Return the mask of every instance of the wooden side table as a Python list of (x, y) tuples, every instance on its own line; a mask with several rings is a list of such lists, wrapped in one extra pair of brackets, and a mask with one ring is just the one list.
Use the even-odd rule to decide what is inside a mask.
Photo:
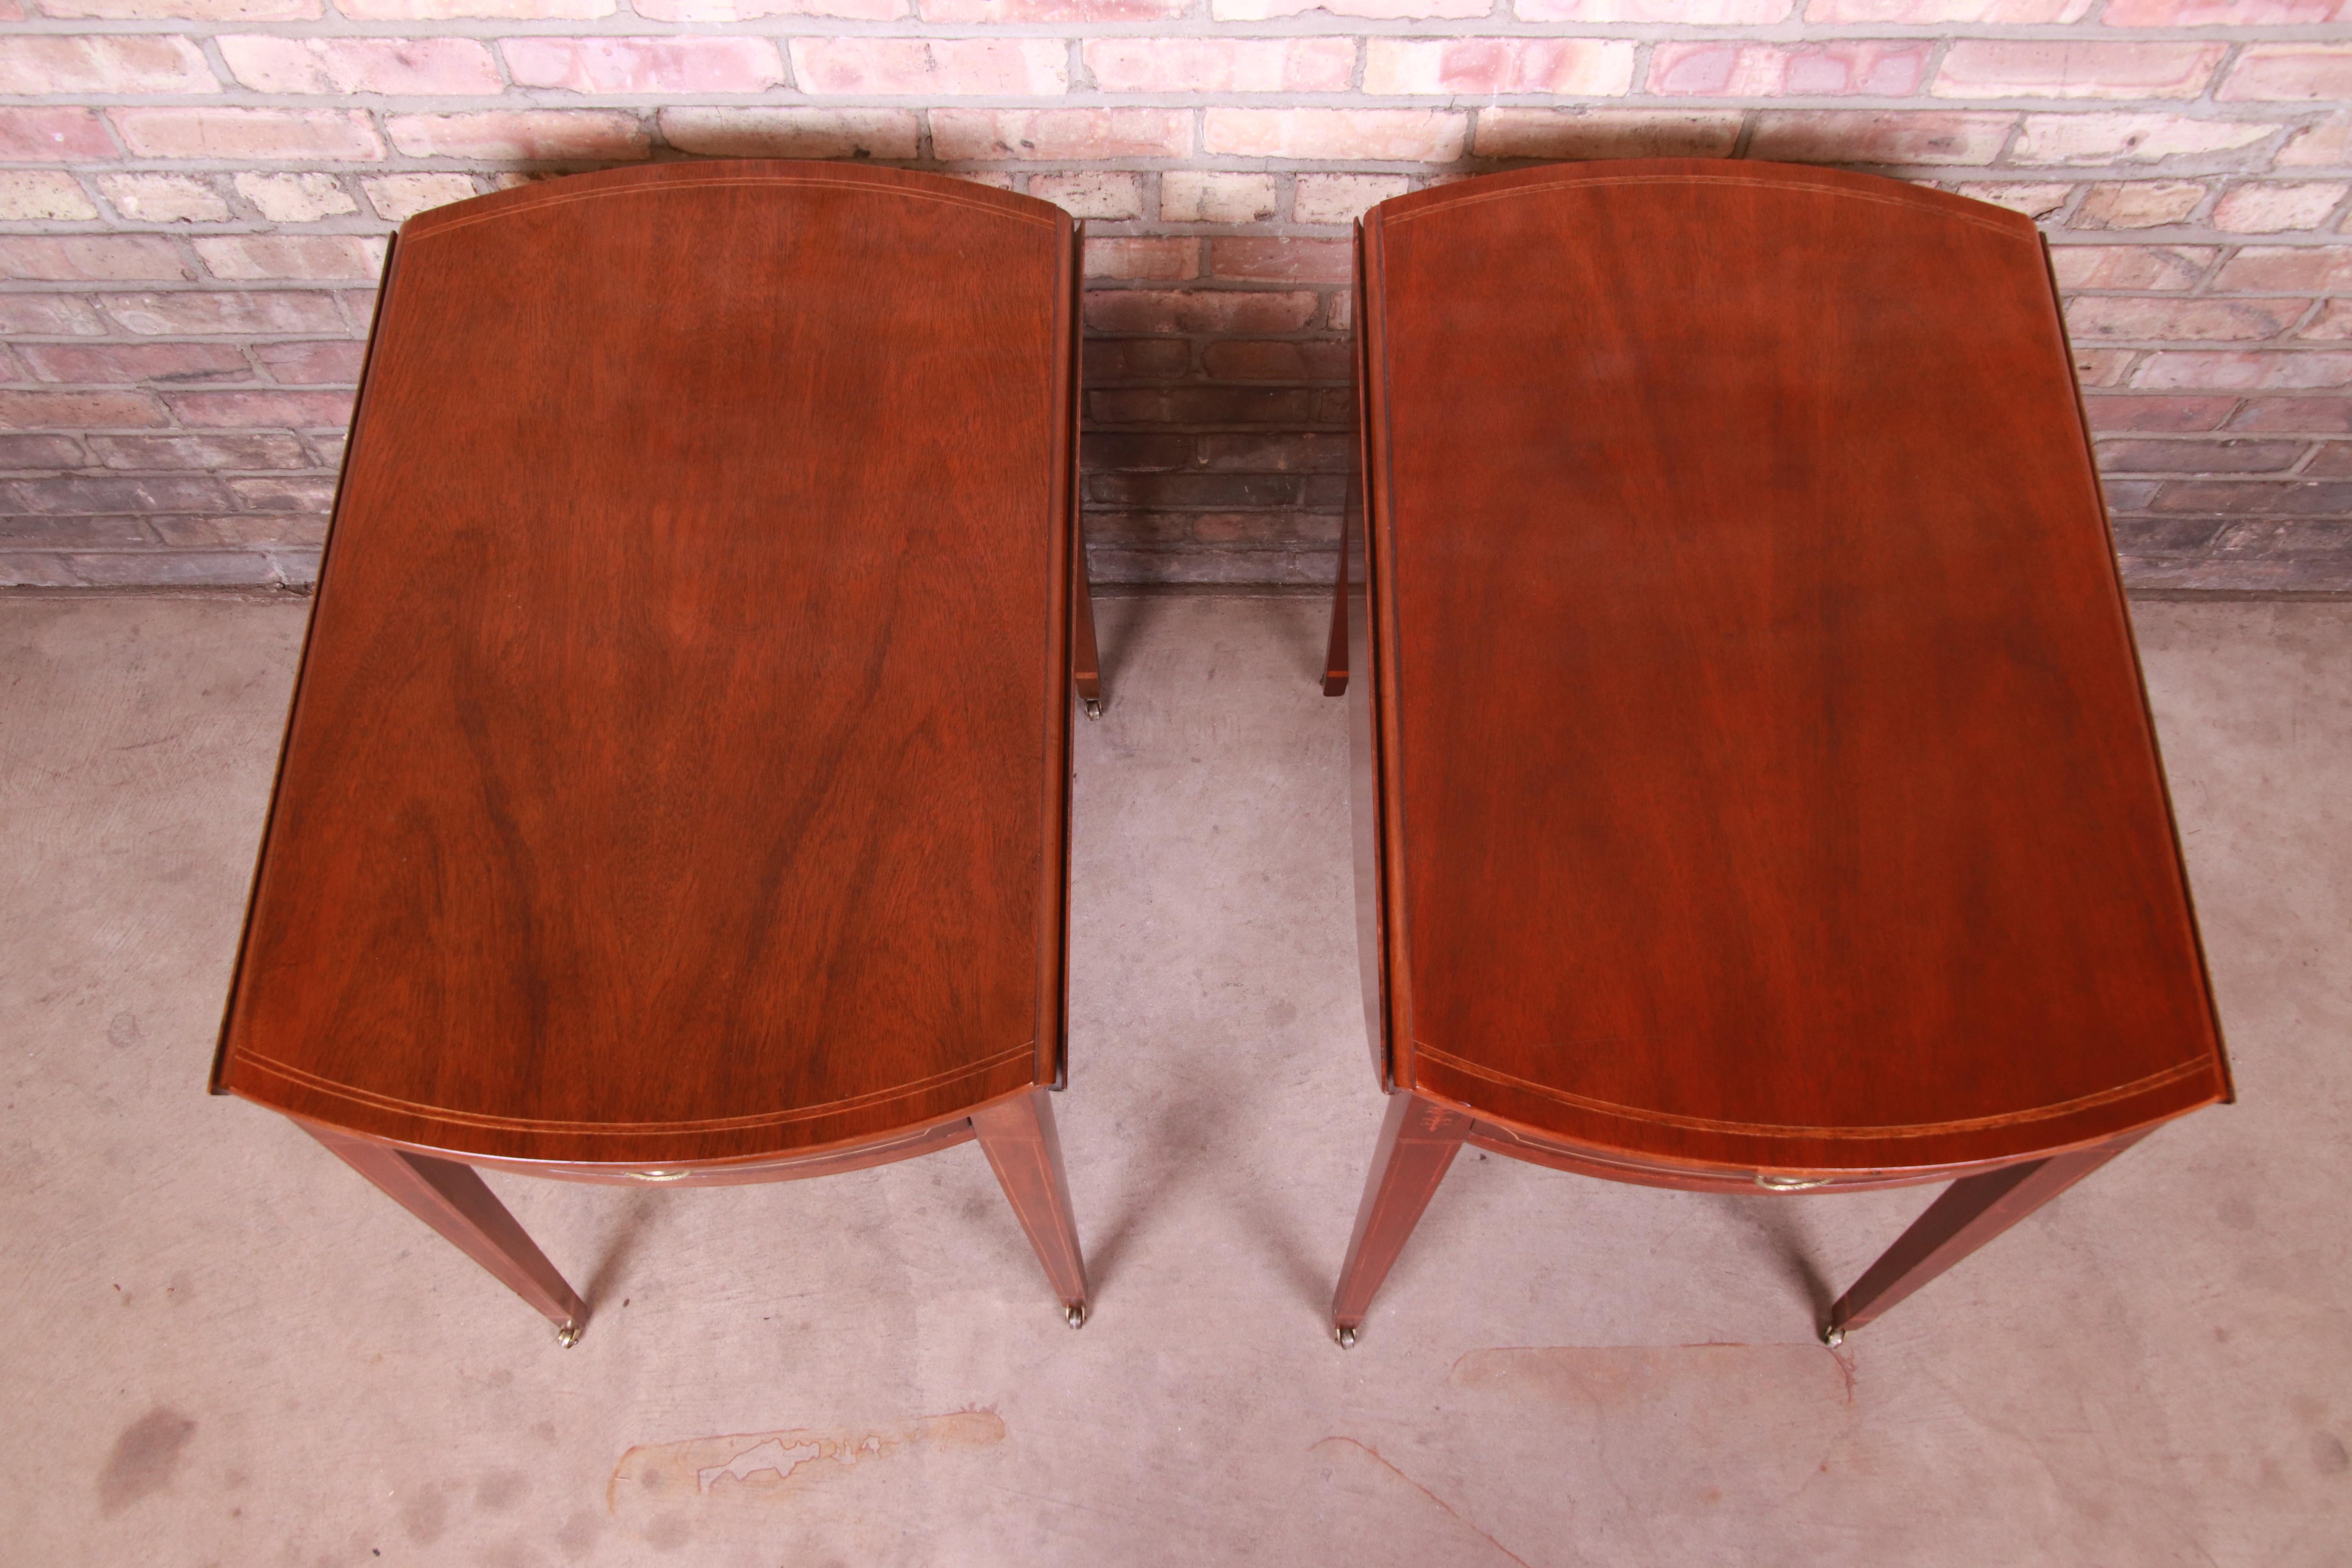
[(682, 163), (562, 179), (432, 210), (404, 226), (388, 266), (212, 1084), (287, 1114), (576, 1339), (589, 1310), (485, 1186), (476, 1165), (582, 1181), (692, 1184), (777, 1180), (855, 1169), (979, 1139), (1075, 1327), (1087, 1289), (1046, 1089), (1063, 1080), (1070, 681), (1099, 702), (1076, 496), (1077, 234), (1054, 205), (943, 177), (821, 163)]
[(1573, 164), (1476, 179), (1381, 203), (1360, 227), (1358, 359), (1370, 606), (1351, 618), (1344, 563), (1327, 691), (1346, 688), (1351, 620), (1367, 679), (1357, 680), (1359, 882), (1369, 1028), (1390, 1107), (1333, 1308), (1343, 1345), (1463, 1144), (1582, 1173), (1682, 1189), (1830, 1191), (1948, 1180), (1954, 1184), (1828, 1313), (1832, 1344), (2166, 1121), (2231, 1092), (2055, 292), (2035, 226), (2009, 211), (1880, 178), (1739, 161)]

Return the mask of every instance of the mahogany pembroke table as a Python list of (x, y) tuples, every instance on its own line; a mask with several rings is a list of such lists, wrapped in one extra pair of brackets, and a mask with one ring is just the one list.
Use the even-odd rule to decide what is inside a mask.
[(1046, 1089), (1063, 1080), (1070, 681), (1098, 700), (1076, 492), (1077, 234), (1054, 205), (942, 177), (828, 164), (686, 163), (565, 178), (438, 208), (406, 223), (389, 258), (212, 1085), (283, 1112), (576, 1339), (589, 1310), (472, 1167), (604, 1183), (728, 1184), (845, 1172), (978, 1139), (1074, 1327), (1085, 1320), (1087, 1289)]
[(1358, 231), (1357, 369), (1369, 597), (1352, 616), (1344, 548), (1327, 691), (1344, 690), (1354, 631), (1359, 900), (1368, 1025), (1389, 1108), (1333, 1307), (1344, 1345), (1463, 1144), (1580, 1173), (1688, 1190), (1828, 1192), (1939, 1181), (1952, 1184), (1826, 1315), (1832, 1344), (2169, 1119), (2231, 1093), (2053, 283), (2035, 225), (2006, 210), (1877, 177), (1751, 163), (1662, 161), (1559, 166), (1467, 181), (1381, 203)]

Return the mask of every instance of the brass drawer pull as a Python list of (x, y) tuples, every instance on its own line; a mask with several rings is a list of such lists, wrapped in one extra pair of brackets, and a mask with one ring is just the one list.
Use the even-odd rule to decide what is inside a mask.
[(1757, 1185), (1770, 1191), (1786, 1192), (1808, 1190), (1830, 1184), (1835, 1177), (1808, 1177), (1770, 1174), (1759, 1172), (1754, 1179)]
[(663, 1183), (678, 1181), (694, 1173), (689, 1170), (653, 1170), (628, 1173), (632, 1180), (649, 1183)]

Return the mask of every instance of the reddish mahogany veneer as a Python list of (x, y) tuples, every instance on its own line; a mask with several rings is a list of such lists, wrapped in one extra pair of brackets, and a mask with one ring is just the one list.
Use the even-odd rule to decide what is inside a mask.
[(436, 209), (406, 224), (388, 268), (214, 1084), (351, 1137), (418, 1152), (606, 1180), (646, 1166), (711, 1181), (840, 1167), (971, 1137), (973, 1111), (1010, 1105), (1034, 1121), (1062, 1064), (1071, 620), (1085, 605), (1075, 521), (1076, 234), (1051, 205), (936, 176), (810, 163), (683, 163), (564, 179)]
[(2229, 1081), (2055, 294), (2035, 226), (2002, 209), (1874, 177), (1748, 163), (1646, 162), (1565, 166), (1474, 180), (1381, 204), (1361, 225), (1359, 336), (1370, 595), (1362, 734), (1371, 1014), (1390, 1082), (1430, 1108), (1384, 1135), (1402, 1193), (1435, 1185), (1425, 1150), (1465, 1140), (1549, 1164), (1672, 1185), (1746, 1185), (1761, 1172), (1862, 1184), (1929, 1180), (2111, 1144), (2229, 1093)]

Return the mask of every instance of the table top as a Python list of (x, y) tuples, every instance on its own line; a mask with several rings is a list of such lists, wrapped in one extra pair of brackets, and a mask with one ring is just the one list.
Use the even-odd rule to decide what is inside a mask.
[(215, 1088), (348, 1130), (416, 1146), (510, 1159), (665, 1164), (795, 1152), (928, 1122), (1055, 1077), (1062, 1037), (1076, 328), (1073, 226), (1049, 204), (934, 175), (794, 163), (677, 163), (562, 179), (429, 211), (404, 226), (386, 278), (215, 1070)]
[(1694, 1167), (1893, 1171), (1992, 1161), (2103, 1139), (2227, 1096), (2229, 1080), (2058, 307), (2036, 227), (2009, 211), (1873, 176), (1748, 163), (1661, 161), (1559, 166), (1460, 183), (1381, 204), (1364, 223), (1372, 578), (1391, 1070), (1404, 1086), (1586, 1147)]

